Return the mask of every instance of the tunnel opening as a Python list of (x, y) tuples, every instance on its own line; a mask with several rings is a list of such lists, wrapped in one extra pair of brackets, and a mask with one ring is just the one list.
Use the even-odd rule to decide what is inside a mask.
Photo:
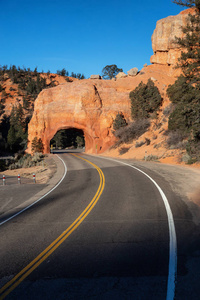
[(84, 149), (85, 147), (85, 138), (84, 133), (82, 129), (73, 128), (70, 128), (66, 129), (62, 129), (56, 132), (56, 133), (50, 141), (50, 149), (53, 150), (73, 149)]

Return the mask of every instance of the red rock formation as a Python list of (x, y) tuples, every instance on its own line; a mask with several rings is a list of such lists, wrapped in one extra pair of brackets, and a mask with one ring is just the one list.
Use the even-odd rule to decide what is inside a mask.
[[(135, 88), (141, 81), (145, 82), (152, 77), (159, 79), (156, 83), (163, 95), (167, 84), (173, 83), (174, 79), (167, 75), (170, 70), (168, 66), (160, 68), (152, 65), (141, 71), (142, 75), (138, 75), (134, 77), (128, 77), (120, 79), (116, 81), (108, 80), (83, 80), (62, 84), (56, 87), (44, 90), (40, 93), (35, 103), (34, 114), (29, 124), (28, 137), (29, 141), (28, 152), (31, 152), (31, 142), (35, 136), (42, 139), (44, 146), (44, 152), (47, 153), (50, 151), (50, 141), (58, 130), (62, 129), (73, 128), (82, 129), (85, 135), (86, 149), (87, 153), (103, 152), (112, 145), (115, 139), (112, 133), (112, 124), (115, 117), (118, 112), (123, 112), (127, 120), (130, 119), (130, 105), (129, 92)], [(162, 74), (163, 70), (165, 70), (165, 74)]]
[(152, 46), (154, 54), (151, 58), (151, 63), (156, 64), (165, 64), (174, 66), (179, 58), (181, 52), (181, 48), (174, 42), (175, 37), (183, 37), (182, 26), (185, 26), (187, 21), (188, 15), (190, 13), (192, 14), (196, 12), (194, 8), (189, 9), (185, 10), (179, 14), (174, 16), (170, 16), (161, 20), (157, 21), (156, 28), (152, 36)]
[(115, 117), (118, 112), (123, 112), (127, 120), (130, 119), (130, 105), (129, 92), (135, 88), (141, 81), (146, 82), (149, 78), (153, 78), (156, 85), (159, 89), (165, 101), (163, 107), (168, 104), (166, 94), (166, 90), (167, 86), (175, 81), (175, 73), (172, 67), (180, 54), (180, 49), (175, 47), (173, 43), (174, 36), (181, 36), (182, 34), (180, 27), (185, 24), (187, 15), (192, 10), (187, 10), (177, 16), (169, 17), (158, 21), (152, 39), (154, 54), (151, 59), (153, 65), (145, 67), (139, 74), (134, 77), (129, 76), (124, 78), (120, 78), (115, 81), (109, 80), (92, 79), (75, 81), (71, 83), (62, 84), (56, 87), (44, 90), (41, 92), (35, 102), (34, 114), (29, 124), (28, 137), (29, 141), (28, 152), (31, 152), (31, 142), (34, 137), (41, 138), (44, 144), (44, 152), (48, 153), (50, 149), (50, 141), (58, 130), (62, 129), (73, 128), (82, 129), (85, 135), (86, 149), (87, 152), (103, 152), (112, 145), (115, 139), (112, 133), (112, 124)]
[[(73, 128), (82, 129), (84, 132), (87, 152), (103, 151), (110, 145), (113, 138), (111, 127), (116, 114), (118, 110), (126, 112), (129, 107), (128, 92), (117, 92), (110, 82), (110, 86), (106, 81), (96, 80), (82, 80), (64, 84), (51, 89), (43, 90), (39, 95), (36, 102), (33, 116), (29, 125), (29, 140), (31, 141), (36, 136), (42, 138), (44, 145), (44, 153), (49, 152), (50, 146), (50, 141), (58, 130), (62, 129)], [(30, 151), (30, 143), (29, 145), (29, 153)]]

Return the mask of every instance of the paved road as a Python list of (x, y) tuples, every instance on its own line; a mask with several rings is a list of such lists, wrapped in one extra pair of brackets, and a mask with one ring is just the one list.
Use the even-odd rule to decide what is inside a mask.
[[(17, 285), (11, 284), (11, 291), (5, 299), (131, 299), (166, 299), (169, 262), (169, 231), (167, 215), (164, 203), (158, 190), (151, 180), (137, 170), (116, 162), (83, 154), (72, 155), (68, 153), (59, 155), (65, 162), (68, 169), (67, 175), (58, 188), (32, 207), (0, 227), (0, 282), (2, 287), (18, 273)], [(149, 170), (150, 174), (162, 188), (166, 195), (174, 215), (178, 244), (178, 275), (176, 287), (176, 299), (199, 299), (200, 291), (197, 284), (199, 276), (193, 281), (187, 277), (188, 271), (187, 259), (189, 255), (198, 254), (198, 243), (197, 226), (193, 223), (191, 215), (187, 207), (178, 194), (172, 191), (170, 184), (161, 176)], [(193, 238), (192, 246), (197, 248), (187, 247), (185, 242), (188, 237)], [(193, 267), (198, 273), (199, 259)], [(22, 279), (18, 286), (18, 278)]]

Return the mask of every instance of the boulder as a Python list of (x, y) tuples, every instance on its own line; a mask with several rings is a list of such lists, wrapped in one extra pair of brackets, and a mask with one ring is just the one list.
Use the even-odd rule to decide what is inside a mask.
[(131, 69), (127, 72), (129, 76), (136, 76), (138, 72), (138, 68), (135, 67)]
[(127, 74), (123, 73), (125, 72), (120, 72), (116, 75), (116, 79), (124, 78), (127, 77)]
[(92, 75), (91, 74), (90, 79), (101, 79), (102, 77), (98, 74), (96, 75)]

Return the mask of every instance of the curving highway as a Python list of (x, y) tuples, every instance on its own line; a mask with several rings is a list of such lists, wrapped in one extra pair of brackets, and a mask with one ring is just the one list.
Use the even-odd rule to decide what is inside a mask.
[[(67, 166), (67, 171), (57, 187), (33, 205), (23, 211), (0, 226), (0, 275), (1, 299), (120, 299), (181, 299), (187, 299), (188, 295), (184, 289), (185, 284), (191, 287), (192, 283), (181, 281), (186, 271), (186, 263), (184, 259), (189, 255), (188, 248), (178, 250), (182, 242), (184, 226), (190, 227), (192, 232), (196, 232), (196, 228), (191, 220), (191, 216), (185, 204), (173, 190), (164, 177), (145, 167), (139, 168), (132, 164), (125, 164), (118, 161), (77, 153), (60, 153), (59, 156)], [(198, 299), (199, 291), (195, 285), (191, 290), (189, 300)], [(183, 215), (187, 217), (183, 221)], [(176, 272), (178, 261), (178, 273)]]

